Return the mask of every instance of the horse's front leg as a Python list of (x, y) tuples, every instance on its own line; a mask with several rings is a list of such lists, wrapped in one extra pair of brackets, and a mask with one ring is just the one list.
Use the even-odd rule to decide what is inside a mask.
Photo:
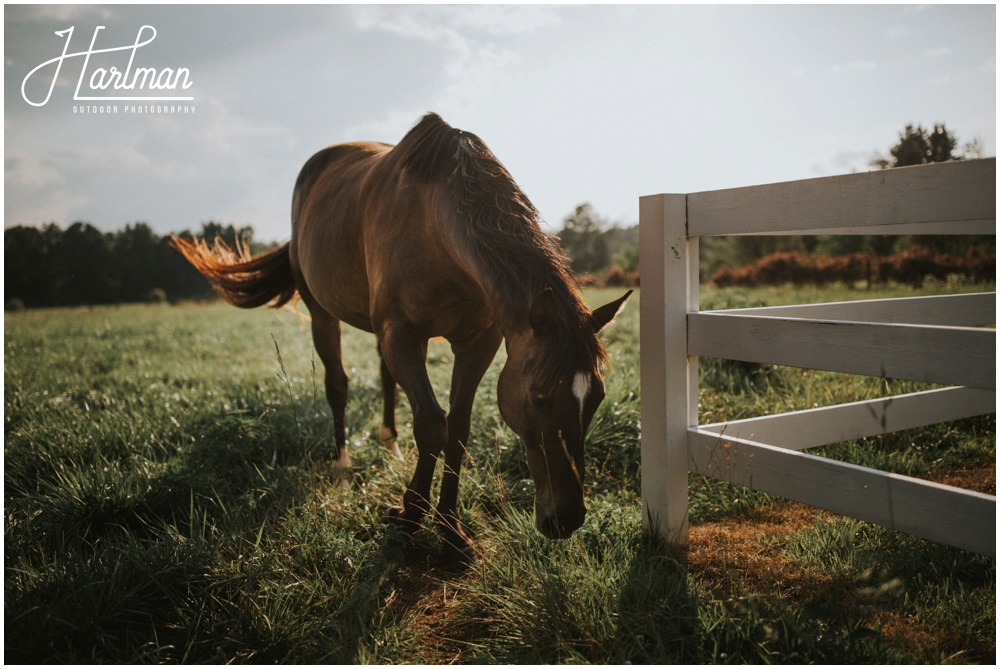
[(445, 544), (445, 559), (448, 564), (459, 567), (475, 561), (475, 552), (459, 521), (457, 507), (460, 469), (470, 432), (471, 416), (476, 391), (486, 371), (494, 358), (502, 340), (502, 334), (495, 328), (480, 333), (473, 339), (466, 342), (454, 343), (452, 347), (455, 356), (450, 395), (450, 408), (448, 416), (448, 438), (445, 448), (445, 462), (440, 497), (435, 518)]
[(413, 431), (418, 450), (418, 462), (412, 479), (404, 495), (402, 507), (391, 507), (383, 517), (383, 521), (395, 523), (411, 532), (418, 527), (424, 515), (432, 509), (429, 500), (430, 489), (437, 460), (447, 440), (448, 428), (446, 415), (437, 402), (426, 372), (427, 341), (405, 326), (387, 326), (381, 333), (380, 342), (383, 358), (392, 376), (403, 390), (407, 397), (413, 413)]

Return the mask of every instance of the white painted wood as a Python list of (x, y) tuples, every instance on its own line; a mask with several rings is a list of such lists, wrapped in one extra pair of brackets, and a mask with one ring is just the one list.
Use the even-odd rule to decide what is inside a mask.
[[(868, 301), (698, 313), (698, 236), (733, 234), (995, 234), (996, 159), (950, 163), (687, 195), (657, 195), (640, 198), (640, 261), (644, 277), (641, 299), (642, 381), (642, 492), (645, 524), (681, 548), (687, 544), (687, 470), (691, 470), (958, 547), (995, 556), (996, 498), (842, 463), (772, 445), (805, 448), (994, 411), (995, 392), (996, 332), (962, 326), (995, 324), (995, 294)], [(792, 413), (697, 427), (697, 355), (719, 357), (964, 386)]]
[(666, 453), (666, 354), (667, 348), (665, 331), (664, 232), (663, 220), (666, 196), (649, 196), (640, 199), (639, 251), (643, 285), (639, 294), (640, 303), (641, 393), (641, 494), (643, 506), (643, 524), (646, 529), (659, 529), (659, 519), (667, 514)]
[(996, 324), (996, 293), (963, 294), (897, 298), (799, 305), (721, 310), (710, 312), (725, 314), (814, 319), (953, 326), (980, 326)]
[[(926, 223), (903, 223), (872, 226), (859, 226), (835, 228), (818, 228), (781, 230), (765, 233), (769, 236), (832, 235), (856, 236), (863, 235), (996, 235), (996, 222), (994, 218), (968, 221), (949, 221), (943, 224), (938, 222)], [(727, 232), (725, 236), (749, 236), (765, 234), (760, 232)]]
[(908, 394), (792, 412), (700, 426), (700, 430), (798, 451), (838, 442), (853, 440), (995, 412), (996, 408), (995, 392), (963, 387), (950, 387)]
[(688, 235), (693, 237), (734, 234), (749, 234), (841, 232), (849, 228), (941, 223), (940, 231), (948, 230), (948, 223), (965, 226), (967, 221), (980, 227), (990, 220), (995, 231), (996, 205), (996, 160), (990, 159), (960, 161), (698, 193), (688, 194)]
[(727, 436), (691, 429), (689, 433), (692, 471), (859, 519), (942, 543), (992, 556), (996, 555), (996, 497), (928, 482)]
[(996, 331), (991, 329), (812, 320), (750, 316), (705, 312), (688, 315), (689, 354), (890, 378), (996, 390)]
[[(697, 391), (697, 366), (688, 362), (686, 346), (686, 315), (690, 306), (697, 310), (697, 301), (692, 306), (688, 287), (691, 274), (697, 275), (697, 244), (691, 245), (686, 236), (686, 198), (682, 195), (663, 195), (640, 198), (640, 263), (643, 273), (643, 286), (640, 304), (642, 365), (641, 452), (643, 470), (641, 483), (645, 526), (664, 536), (675, 547), (682, 548), (687, 545), (687, 428), (689, 424), (689, 387)], [(697, 281), (693, 292), (697, 300)]]

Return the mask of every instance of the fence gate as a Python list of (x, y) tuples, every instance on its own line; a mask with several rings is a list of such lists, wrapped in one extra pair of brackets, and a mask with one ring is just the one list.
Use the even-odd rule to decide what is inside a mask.
[[(687, 546), (688, 472), (695, 472), (950, 545), (996, 556), (996, 497), (836, 461), (801, 452), (812, 447), (996, 412), (996, 292), (699, 312), (699, 237), (725, 235), (996, 234), (996, 159), (937, 164), (693, 194), (659, 194), (640, 198), (641, 330), (641, 467), (644, 522), (679, 547)], [(940, 384), (944, 387), (916, 393), (715, 424), (698, 424), (698, 355)]]

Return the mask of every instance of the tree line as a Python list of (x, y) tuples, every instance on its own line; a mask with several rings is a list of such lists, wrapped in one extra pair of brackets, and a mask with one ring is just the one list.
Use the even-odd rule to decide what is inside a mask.
[[(214, 295), (209, 284), (169, 243), (169, 236), (160, 237), (145, 223), (130, 224), (118, 232), (106, 233), (85, 222), (77, 222), (65, 229), (54, 223), (40, 227), (18, 226), (5, 229), (5, 309), (173, 301), (209, 298)], [(253, 250), (260, 246), (253, 244), (253, 229), (210, 222), (203, 224), (198, 236), (210, 242), (219, 237), (232, 246), (238, 237), (251, 244)], [(191, 239), (194, 235), (185, 229), (179, 236)]]
[[(5, 308), (70, 306), (152, 301), (179, 301), (214, 297), (210, 284), (169, 245), (169, 237), (159, 237), (143, 222), (106, 234), (88, 223), (78, 221), (65, 230), (53, 223), (39, 228), (21, 226), (5, 229)], [(930, 267), (928, 258), (936, 259), (930, 275), (947, 271), (948, 267), (968, 267), (977, 277), (995, 254), (995, 237), (903, 236), (734, 236), (705, 238), (700, 245), (702, 281), (720, 277), (719, 283), (747, 285), (759, 277), (781, 276), (778, 267), (795, 267), (796, 276), (820, 276), (825, 269), (841, 268), (845, 277), (851, 273), (890, 280), (903, 275), (909, 283), (915, 279), (899, 267)], [(601, 216), (590, 203), (582, 203), (562, 221), (562, 228), (556, 235), (574, 270), (584, 281), (617, 285), (639, 284), (638, 225), (623, 227)], [(982, 149), (974, 142), (957, 151), (957, 140), (942, 123), (929, 130), (908, 124), (886, 156), (876, 155), (870, 166), (881, 169), (981, 157)], [(211, 243), (218, 236), (232, 246), (239, 236), (256, 252), (265, 245), (254, 243), (252, 228), (207, 222), (196, 235)], [(190, 238), (195, 235), (185, 230), (179, 236)]]
[[(983, 276), (995, 254), (995, 236), (849, 236), (812, 235), (808, 236), (736, 236), (703, 238), (700, 244), (700, 268), (702, 281), (718, 281), (718, 285), (755, 285), (755, 281), (773, 284), (785, 271), (803, 281), (811, 283), (820, 282), (866, 280), (870, 283), (890, 281), (918, 282), (918, 270), (932, 276), (957, 272), (970, 278)], [(611, 224), (585, 202), (563, 221), (563, 229), (558, 235), (575, 271), (592, 281), (612, 285), (639, 284), (638, 226), (624, 228)], [(929, 130), (919, 125), (907, 125), (887, 155), (876, 154), (870, 162), (872, 169), (885, 169), (982, 157), (982, 148), (977, 141), (968, 143), (959, 151), (957, 138), (941, 123)]]

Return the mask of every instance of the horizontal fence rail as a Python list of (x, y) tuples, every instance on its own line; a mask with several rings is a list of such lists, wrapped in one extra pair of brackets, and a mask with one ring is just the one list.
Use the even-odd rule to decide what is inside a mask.
[(689, 433), (692, 471), (726, 481), (815, 506), (830, 511), (969, 550), (995, 555), (995, 497), (836, 461), (803, 453), (717, 434), (693, 430)]
[(947, 326), (927, 326), (736, 315), (706, 312), (690, 314), (688, 320), (688, 354), (888, 378), (995, 389), (995, 331)]
[(689, 237), (751, 234), (995, 234), (995, 159), (944, 163), (691, 194), (687, 196)]
[(962, 387), (951, 387), (920, 392), (791, 412), (699, 426), (702, 432), (710, 432), (770, 444), (792, 450), (802, 450), (839, 442), (856, 440), (995, 412), (995, 392)]
[(863, 300), (859, 301), (718, 310), (711, 312), (717, 314), (749, 315), (829, 320), (956, 326), (983, 326), (996, 324), (996, 293), (991, 293), (963, 294)]
[[(645, 522), (679, 547), (687, 546), (687, 475), (690, 471), (742, 485), (939, 542), (995, 556), (996, 497), (805, 454), (808, 448), (996, 412), (996, 335), (996, 317), (996, 294), (947, 295), (700, 312), (698, 300), (698, 238), (719, 235), (831, 234), (995, 234), (996, 159), (957, 162), (693, 194), (665, 194), (640, 198), (640, 223), (642, 386), (642, 492)], [(698, 422), (698, 355), (948, 385), (921, 392), (708, 425)]]

